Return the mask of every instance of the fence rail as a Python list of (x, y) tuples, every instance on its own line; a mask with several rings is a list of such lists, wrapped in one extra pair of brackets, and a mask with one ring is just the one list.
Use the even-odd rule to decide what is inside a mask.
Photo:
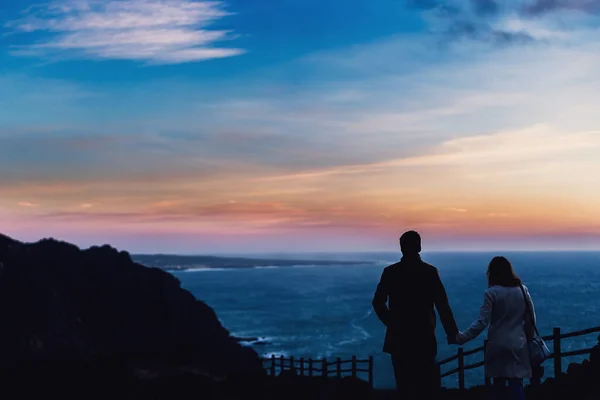
[[(373, 357), (371, 356), (367, 359), (358, 359), (355, 355), (349, 360), (343, 360), (338, 358), (333, 361), (329, 361), (325, 358), (321, 359), (308, 359), (291, 357), (287, 358), (283, 356), (277, 357), (274, 355), (268, 358), (262, 358), (263, 364), (269, 375), (274, 376), (284, 371), (294, 371), (295, 374), (312, 377), (316, 376), (325, 377), (333, 375), (339, 378), (350, 375), (354, 378), (358, 377), (358, 373), (366, 373), (368, 382), (373, 388)], [(351, 364), (351, 367), (343, 369), (342, 365)], [(366, 368), (360, 368), (366, 364)], [(331, 369), (332, 365), (335, 368)]]
[[(458, 349), (457, 354), (442, 360), (437, 363), (441, 366), (457, 361), (457, 367), (445, 372), (441, 374), (442, 378), (458, 374), (458, 385), (461, 390), (465, 388), (465, 384), (464, 371), (479, 368), (485, 366), (485, 349), (487, 345), (487, 341), (482, 346), (466, 351), (461, 347)], [(600, 333), (600, 326), (596, 327), (568, 333), (562, 333), (559, 327), (553, 329), (553, 334), (541, 337), (546, 341), (552, 341), (554, 346), (553, 352), (551, 356), (554, 363), (554, 375), (557, 376), (562, 373), (562, 359), (567, 357), (590, 354), (594, 347), (572, 351), (562, 352), (561, 347), (561, 341), (565, 339), (598, 333)], [(465, 365), (465, 357), (476, 354), (482, 352), (484, 360), (473, 364)], [(485, 385), (489, 384), (489, 379), (486, 377)], [(597, 341), (600, 345), (600, 336)]]
[[(355, 356), (348, 360), (337, 358), (335, 360), (287, 357), (274, 355), (268, 358), (262, 358), (263, 364), (269, 375), (274, 376), (284, 371), (293, 371), (297, 375), (313, 377), (328, 377), (333, 375), (339, 378), (349, 375), (356, 378), (360, 374), (367, 374), (367, 380), (372, 388), (374, 371), (373, 364), (373, 355), (366, 359), (359, 359)], [(456, 354), (438, 362), (441, 367), (456, 361), (458, 366), (441, 374), (442, 378), (457, 374), (459, 390), (465, 389), (465, 371), (485, 367), (485, 352), (487, 341), (483, 345), (466, 351), (461, 346)], [(552, 334), (543, 336), (544, 340), (553, 343), (554, 347), (551, 356), (554, 363), (554, 376), (562, 374), (562, 359), (566, 357), (585, 355), (589, 354), (593, 351), (594, 347), (564, 352), (561, 350), (562, 340), (596, 333), (600, 333), (600, 326), (592, 328), (562, 334), (560, 328), (554, 328)], [(483, 352), (483, 360), (470, 364), (465, 364), (465, 358)], [(489, 385), (489, 378), (485, 377), (485, 384)], [(341, 368), (349, 363), (351, 368)], [(600, 335), (597, 342), (600, 346)]]

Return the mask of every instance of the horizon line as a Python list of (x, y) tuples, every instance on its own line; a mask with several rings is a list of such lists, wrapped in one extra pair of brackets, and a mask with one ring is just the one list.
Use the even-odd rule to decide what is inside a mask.
[[(249, 256), (288, 255), (331, 255), (350, 254), (354, 255), (365, 254), (384, 254), (395, 253), (394, 251), (378, 250), (366, 250), (364, 251), (317, 251), (313, 252), (309, 251), (296, 252), (268, 251), (264, 252), (230, 253), (172, 253), (160, 252), (156, 253), (132, 252), (127, 252), (132, 256), (167, 256), (200, 257), (225, 257), (234, 256), (238, 257)], [(542, 250), (540, 249), (512, 250), (508, 249), (500, 250), (488, 250), (484, 249), (480, 250), (437, 250), (421, 252), (421, 255), (434, 254), (442, 254), (479, 253), (479, 254), (504, 252), (507, 253), (594, 253), (600, 253), (600, 248), (598, 249), (546, 249)], [(398, 256), (401, 257), (402, 253), (397, 251)]]

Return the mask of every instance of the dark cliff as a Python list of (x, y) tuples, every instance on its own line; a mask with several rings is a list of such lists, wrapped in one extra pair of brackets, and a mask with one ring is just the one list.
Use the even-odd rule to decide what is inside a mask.
[(6, 366), (25, 361), (118, 359), (131, 366), (187, 366), (219, 379), (258, 377), (264, 373), (258, 355), (252, 350), (239, 344), (220, 323), (214, 311), (206, 304), (181, 287), (179, 281), (169, 273), (133, 262), (128, 254), (106, 245), (82, 250), (71, 244), (50, 239), (45, 239), (35, 243), (22, 243), (0, 234), (0, 364)]

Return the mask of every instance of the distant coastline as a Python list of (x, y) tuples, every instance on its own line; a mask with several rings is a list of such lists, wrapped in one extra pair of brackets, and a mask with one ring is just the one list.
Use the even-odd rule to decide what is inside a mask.
[(295, 266), (328, 265), (357, 265), (372, 264), (369, 262), (356, 260), (352, 261), (336, 260), (312, 260), (302, 259), (268, 258), (234, 257), (208, 256), (191, 256), (160, 254), (153, 255), (141, 254), (131, 256), (135, 262), (151, 267), (159, 268), (168, 271), (180, 271), (194, 269), (246, 269), (272, 267), (291, 267)]

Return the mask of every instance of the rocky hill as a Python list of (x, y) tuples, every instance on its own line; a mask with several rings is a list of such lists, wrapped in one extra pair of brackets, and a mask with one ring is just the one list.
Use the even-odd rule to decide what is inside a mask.
[(241, 346), (220, 323), (213, 309), (182, 288), (179, 281), (172, 275), (159, 269), (146, 267), (133, 261), (127, 252), (119, 251), (107, 245), (83, 250), (74, 245), (52, 239), (45, 239), (35, 243), (22, 243), (0, 234), (0, 366), (9, 367), (28, 361), (45, 362), (72, 360), (78, 362), (103, 359), (119, 360), (142, 375), (151, 375), (169, 368), (182, 368), (209, 376), (217, 380), (260, 378), (264, 372), (258, 355), (250, 348)]

